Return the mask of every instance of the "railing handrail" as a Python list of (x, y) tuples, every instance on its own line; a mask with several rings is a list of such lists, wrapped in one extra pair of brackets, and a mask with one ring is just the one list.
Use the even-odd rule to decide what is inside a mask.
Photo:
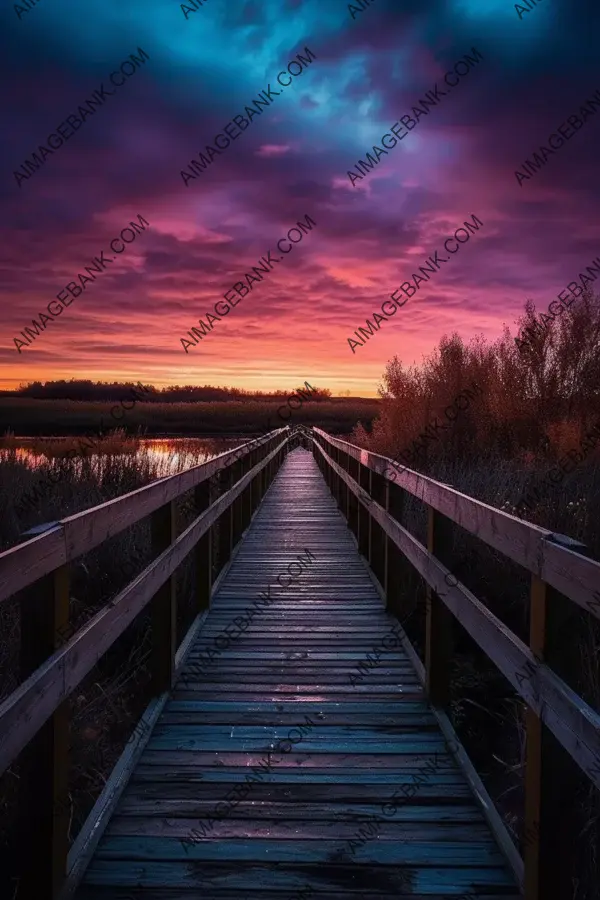
[[(546, 664), (537, 661), (529, 648), (464, 585), (454, 575), (455, 585), (450, 585), (446, 578), (453, 573), (386, 509), (369, 496), (356, 480), (329, 455), (316, 440), (314, 445), (335, 474), (368, 510), (369, 514), (398, 549), (409, 561), (456, 619), (460, 622), (479, 647), (504, 675), (527, 704), (549, 728), (581, 769), (596, 786), (600, 788), (600, 715)], [(426, 489), (420, 495), (407, 484), (398, 485), (487, 543), (491, 543), (472, 526), (468, 527), (439, 500), (445, 495), (452, 497), (455, 502), (469, 501), (491, 513), (497, 510), (426, 476), (421, 476), (410, 470), (409, 477), (418, 477)], [(372, 463), (375, 456), (386, 464), (392, 461), (333, 438), (319, 429), (313, 429), (326, 444), (342, 445), (355, 451), (351, 455), (365, 467), (385, 477), (378, 462), (376, 468)], [(557, 545), (547, 545), (553, 547), (562, 563), (573, 558), (586, 564), (586, 573), (595, 572), (596, 584), (600, 583), (600, 563)], [(508, 514), (497, 511), (504, 520), (530, 528), (532, 534), (539, 536), (539, 550), (543, 550), (543, 543), (552, 537), (552, 533), (516, 519)], [(540, 563), (544, 576), (538, 576), (549, 582), (548, 567)], [(539, 575), (534, 566), (526, 566), (534, 576)], [(519, 677), (521, 672), (528, 672), (527, 677)]]
[[(434, 479), (400, 465), (393, 460), (334, 437), (316, 427), (312, 430), (327, 443), (337, 448), (391, 483), (395, 483), (413, 496), (435, 509), (447, 518), (547, 583), (592, 615), (600, 619), (600, 563), (556, 541), (560, 540), (578, 546), (577, 542), (549, 530), (525, 521), (474, 498)], [(373, 500), (361, 489), (358, 499), (367, 507)], [(391, 468), (396, 474), (396, 479), (390, 479), (386, 473)]]
[(289, 425), (215, 456), (209, 460), (178, 473), (161, 478), (120, 496), (59, 520), (47, 531), (0, 553), (0, 603), (54, 570), (88, 552), (106, 540), (148, 516), (157, 509), (202, 483), (220, 471), (226, 469), (280, 433), (289, 431)]
[[(215, 500), (158, 556), (108, 602), (7, 697), (0, 705), (0, 772), (5, 770), (49, 718), (134, 620), (176, 570), (205, 533), (280, 451), (291, 437), (287, 433), (285, 438), (226, 492)], [(228, 467), (235, 459), (215, 467), (211, 465), (230, 457), (232, 450), (212, 460), (167, 479), (172, 486), (183, 475), (194, 471), (195, 478), (166, 499), (161, 495), (153, 500), (152, 508), (144, 507), (142, 518), (203, 481), (216, 471)], [(279, 433), (289, 431), (287, 427), (265, 436), (270, 441)], [(57, 568), (53, 560), (49, 570)], [(102, 507), (95, 507), (87, 512), (93, 512)], [(157, 487), (155, 483), (146, 487)], [(131, 493), (138, 493), (146, 488)]]
[[(182, 472), (162, 478), (115, 499), (34, 530), (44, 532), (0, 554), (0, 601), (17, 594), (20, 608), (19, 685), (0, 704), (0, 774), (18, 757), (20, 766), (18, 832), (22, 845), (36, 833), (36, 867), (30, 867), (29, 856), (18, 851), (19, 883), (26, 895), (54, 900), (69, 873), (81, 862), (84, 846), (91, 846), (98, 834), (93, 810), (77, 838), (78, 858), (72, 864), (68, 846), (69, 718), (68, 698), (109, 649), (144, 610), (151, 620), (149, 664), (152, 715), (163, 705), (175, 683), (182, 649), (190, 646), (210, 606), (215, 574), (224, 575), (232, 554), (293, 442), (288, 424)], [(70, 624), (70, 565), (73, 560), (137, 522), (149, 518), (152, 561), (73, 634)], [(192, 562), (191, 623), (178, 649), (178, 568), (188, 559)], [(179, 534), (176, 499), (193, 491), (193, 521)], [(139, 750), (147, 737), (136, 728), (132, 736)], [(213, 548), (217, 551), (217, 566), (213, 565)], [(121, 785), (121, 774), (110, 780)], [(208, 480), (219, 473), (218, 484)], [(136, 754), (124, 755), (131, 763)]]

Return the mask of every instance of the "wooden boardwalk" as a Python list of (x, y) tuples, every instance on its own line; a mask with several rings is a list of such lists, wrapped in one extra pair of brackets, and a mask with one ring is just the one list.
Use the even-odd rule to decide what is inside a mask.
[(314, 460), (306, 450), (295, 449), (286, 458), (212, 600), (211, 609), (186, 661), (186, 666), (147, 743), (76, 893), (77, 900), (141, 898), (145, 900), (289, 899), (323, 895), (325, 899), (411, 897), (415, 900), (440, 900), (444, 897), (514, 900), (520, 895), (465, 777), (449, 751), (409, 658), (393, 631), (395, 625)]
[[(581, 853), (591, 834), (582, 816), (581, 792), (600, 787), (600, 713), (573, 689), (589, 676), (578, 648), (600, 616), (600, 562), (582, 542), (527, 522), (391, 460), (313, 428), (285, 426), (178, 473), (71, 516), (36, 526), (0, 556), (0, 602), (17, 601), (19, 612), (19, 684), (0, 704), (0, 774), (18, 765), (18, 806), (9, 866), (12, 900), (197, 900), (201, 898), (286, 900), (411, 897), (415, 900), (508, 900), (574, 896), (581, 882)], [(450, 724), (453, 630), (457, 622), (510, 685), (526, 712), (522, 858)], [(71, 833), (74, 799), (68, 786), (73, 705), (68, 701), (142, 612), (150, 614), (148, 707), (76, 837)], [(72, 580), (77, 560), (142, 521), (150, 528), (150, 562), (82, 625), (71, 621)], [(514, 633), (459, 577), (466, 564), (459, 548), (465, 533), (521, 570), (528, 586), (529, 634)], [(417, 573), (426, 587), (424, 665), (385, 606), (403, 616), (407, 572)], [(427, 518), (426, 544), (409, 530), (407, 498), (416, 498)], [(211, 551), (218, 544), (218, 582), (212, 590)], [(179, 503), (196, 514), (182, 530)], [(185, 562), (193, 584), (177, 576)], [(180, 640), (182, 614), (192, 621)]]

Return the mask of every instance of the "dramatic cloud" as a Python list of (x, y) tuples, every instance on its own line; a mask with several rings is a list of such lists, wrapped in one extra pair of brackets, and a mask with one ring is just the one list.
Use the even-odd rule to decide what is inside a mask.
[[(0, 383), (8, 388), (29, 380), (61, 377), (124, 378), (157, 383), (219, 383), (287, 389), (306, 379), (337, 391), (374, 394), (387, 360), (396, 353), (408, 364), (420, 361), (447, 332), (496, 338), (505, 322), (512, 328), (528, 296), (542, 309), (600, 249), (598, 217), (600, 106), (539, 170), (532, 154), (600, 88), (592, 35), (600, 14), (597, 3), (554, 0), (524, 12), (504, 0), (437, 0), (431, 3), (378, 0), (357, 13), (338, 0), (207, 2), (185, 16), (179, 3), (148, 0), (116, 4), (87, 0), (84, 18), (78, 0), (45, 1), (19, 16), (10, 3), (0, 13), (0, 44), (9, 87), (2, 96), (3, 150), (0, 183), (1, 274)], [(353, 355), (347, 340), (461, 223), (476, 215), (486, 226)], [(318, 226), (186, 355), (180, 341), (251, 268), (307, 213)], [(139, 214), (151, 225), (19, 353), (14, 342), (60, 292)], [(57, 149), (40, 154), (48, 139), (140, 47), (150, 58)], [(484, 58), (407, 132), (414, 109), (474, 47)], [(402, 139), (370, 168), (367, 156), (394, 125)], [(269, 89), (282, 92), (251, 115), (245, 108)], [(307, 48), (316, 56), (299, 73), (287, 65)], [(515, 175), (529, 159), (536, 173), (520, 184)], [(349, 179), (360, 159), (367, 162), (362, 179)], [(30, 159), (28, 179), (14, 177)], [(196, 174), (185, 186), (181, 170)]]

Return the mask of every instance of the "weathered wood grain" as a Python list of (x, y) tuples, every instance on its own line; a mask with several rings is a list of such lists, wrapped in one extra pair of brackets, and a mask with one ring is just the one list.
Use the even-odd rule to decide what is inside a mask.
[[(383, 653), (382, 642), (395, 625), (357, 552), (354, 543), (310, 453), (299, 448), (288, 455), (251, 524), (228, 571), (211, 599), (211, 606), (172, 691), (78, 889), (75, 900), (113, 900), (142, 897), (152, 900), (265, 900), (290, 900), (307, 885), (329, 900), (404, 897), (419, 900), (463, 899), (467, 892), (482, 900), (516, 900), (518, 893), (513, 876), (425, 698), (422, 685), (399, 639)], [(227, 647), (219, 637), (236, 617), (244, 616), (261, 591), (271, 598)], [(288, 586), (277, 585), (277, 579), (307, 547), (315, 557)], [(362, 841), (358, 832), (370, 818), (377, 822), (377, 836)], [(368, 653), (377, 664), (365, 669)], [(362, 678), (351, 681), (363, 663)]]
[(23, 588), (62, 565), (93, 549), (104, 541), (134, 524), (232, 464), (235, 460), (272, 440), (274, 435), (287, 435), (288, 429), (284, 428), (226, 452), (204, 463), (174, 475), (159, 479), (141, 488), (63, 519), (52, 529), (15, 547), (0, 553), (0, 603)]
[[(379, 524), (436, 593), (440, 599), (495, 664), (530, 707), (535, 711), (594, 784), (600, 788), (600, 715), (546, 665), (536, 663), (530, 649), (461, 583), (450, 586), (446, 577), (452, 572), (440, 562), (406, 529), (392, 518), (386, 510), (374, 501), (370, 501), (370, 517)], [(339, 475), (358, 497), (360, 490), (347, 473), (339, 469)], [(535, 673), (526, 679), (520, 677), (520, 672), (529, 671), (530, 666)], [(336, 468), (335, 462), (329, 457), (329, 464)], [(595, 563), (599, 575), (600, 564)]]
[[(326, 447), (341, 449), (369, 469), (389, 479), (389, 474), (394, 471), (395, 483), (463, 528), (546, 582), (593, 615), (600, 619), (600, 603), (597, 594), (600, 584), (600, 563), (553, 542), (553, 533), (495, 508), (435, 480), (404, 467), (387, 458), (356, 447), (315, 428), (314, 432)], [(353, 492), (369, 509), (373, 501), (361, 487)], [(318, 452), (325, 454), (337, 474), (339, 468), (331, 456), (319, 443), (315, 442)]]
[(276, 447), (225, 494), (221, 496), (204, 512), (199, 515), (184, 531), (105, 607), (88, 621), (78, 632), (27, 679), (0, 705), (0, 772), (4, 771), (59, 706), (71, 693), (109, 648), (139, 614), (195, 547), (198, 541), (214, 523), (222, 511), (230, 506), (252, 480), (280, 450)]

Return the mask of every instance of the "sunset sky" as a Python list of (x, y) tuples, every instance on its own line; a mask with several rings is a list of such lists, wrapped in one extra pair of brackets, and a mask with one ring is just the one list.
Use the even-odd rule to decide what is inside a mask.
[[(387, 360), (396, 354), (407, 364), (419, 363), (445, 333), (496, 339), (505, 323), (512, 330), (528, 296), (543, 308), (600, 254), (600, 108), (521, 186), (514, 174), (600, 87), (598, 32), (600, 6), (592, 0), (542, 0), (530, 11), (506, 0), (375, 0), (364, 9), (336, 0), (208, 0), (196, 11), (169, 0), (42, 0), (29, 10), (6, 2), (0, 12), (0, 41), (3, 63), (0, 279), (0, 387), (56, 378), (122, 379), (157, 384), (212, 384), (281, 391), (304, 383), (374, 397)], [(307, 213), (318, 225), (186, 355), (180, 341), (251, 268)], [(347, 340), (473, 214), (485, 224), (373, 337), (353, 353)], [(139, 214), (151, 224), (81, 295), (19, 354), (13, 340), (104, 249)], [(482, 60), (354, 187), (347, 174), (372, 147), (474, 47)], [(17, 185), (16, 171), (138, 48), (150, 58), (30, 176)], [(282, 93), (186, 187), (181, 173), (268, 84)], [(317, 58), (286, 89), (276, 84), (277, 74), (308, 47)]]

